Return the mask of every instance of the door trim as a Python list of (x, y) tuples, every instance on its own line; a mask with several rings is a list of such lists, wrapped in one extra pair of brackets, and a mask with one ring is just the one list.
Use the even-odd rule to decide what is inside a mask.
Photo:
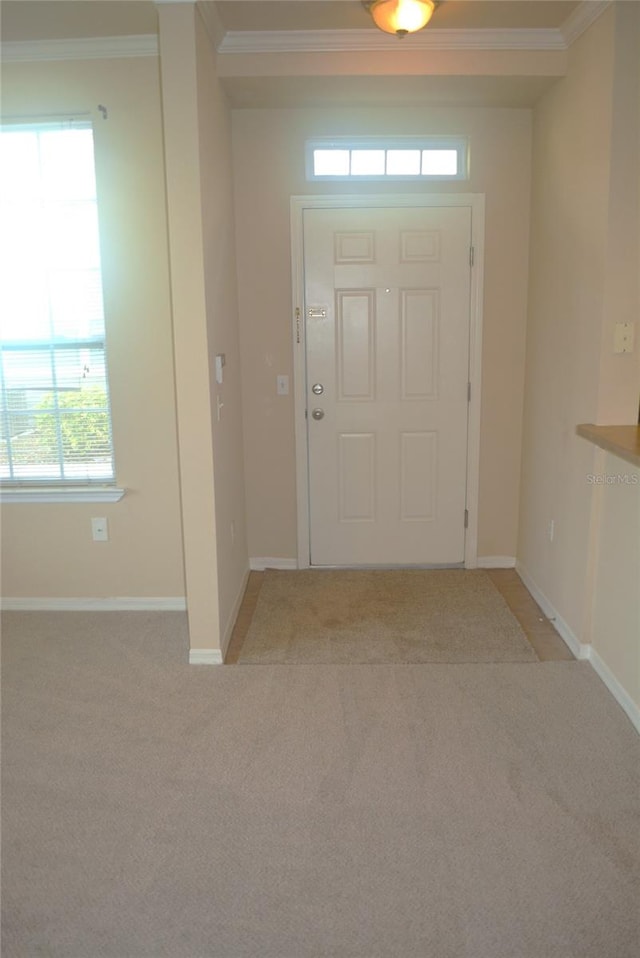
[(451, 194), (426, 194), (300, 195), (291, 197), (292, 317), (297, 506), (297, 568), (310, 568), (309, 481), (307, 443), (306, 394), (304, 295), (303, 213), (309, 209), (337, 209), (402, 207), (425, 208), (468, 207), (471, 213), (471, 243), (474, 253), (470, 287), (469, 364), (469, 379), (471, 383), (471, 398), (468, 409), (466, 501), (469, 516), (465, 539), (464, 568), (477, 568), (480, 435), (480, 400), (481, 396), (485, 195), (476, 193), (455, 193)]

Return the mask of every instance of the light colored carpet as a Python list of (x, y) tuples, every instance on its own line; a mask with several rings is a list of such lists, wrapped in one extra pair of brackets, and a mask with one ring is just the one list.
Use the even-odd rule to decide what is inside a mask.
[(318, 663), (354, 664), (502, 662), (537, 662), (537, 656), (507, 604), (484, 571), (452, 570), (339, 570), (267, 571), (250, 627), (239, 656), (239, 664), (293, 664)]
[(189, 667), (186, 662), (185, 617), (177, 614), (117, 613), (10, 613), (4, 621), (3, 874), (3, 958), (562, 958), (637, 958), (640, 942), (638, 911), (640, 742), (623, 712), (586, 662), (490, 665)]

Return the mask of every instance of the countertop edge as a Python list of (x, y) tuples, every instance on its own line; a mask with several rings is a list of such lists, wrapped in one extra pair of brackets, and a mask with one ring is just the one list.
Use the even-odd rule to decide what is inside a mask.
[(587, 423), (577, 425), (576, 430), (577, 435), (590, 441), (596, 445), (634, 465), (640, 468), (640, 426), (626, 425), (615, 425), (601, 426)]

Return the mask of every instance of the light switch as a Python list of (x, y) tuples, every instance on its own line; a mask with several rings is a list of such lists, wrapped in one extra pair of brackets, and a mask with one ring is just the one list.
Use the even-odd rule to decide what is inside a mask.
[(289, 379), (288, 375), (277, 375), (277, 394), (283, 396), (289, 394)]
[(634, 323), (615, 323), (614, 340), (614, 353), (618, 354), (627, 353), (632, 353), (634, 346)]

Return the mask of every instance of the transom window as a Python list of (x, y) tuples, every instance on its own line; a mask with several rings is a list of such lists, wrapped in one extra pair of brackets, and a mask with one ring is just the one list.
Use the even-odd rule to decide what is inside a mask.
[(0, 127), (0, 482), (4, 485), (111, 483), (114, 479), (110, 409), (105, 354), (105, 333), (92, 127), (90, 121), (70, 120), (37, 124), (13, 124)]
[(383, 140), (309, 140), (306, 145), (306, 170), (308, 179), (317, 180), (358, 179), (446, 180), (467, 178), (468, 150), (467, 141), (463, 138), (446, 139), (442, 138), (415, 139), (410, 138), (395, 138)]

